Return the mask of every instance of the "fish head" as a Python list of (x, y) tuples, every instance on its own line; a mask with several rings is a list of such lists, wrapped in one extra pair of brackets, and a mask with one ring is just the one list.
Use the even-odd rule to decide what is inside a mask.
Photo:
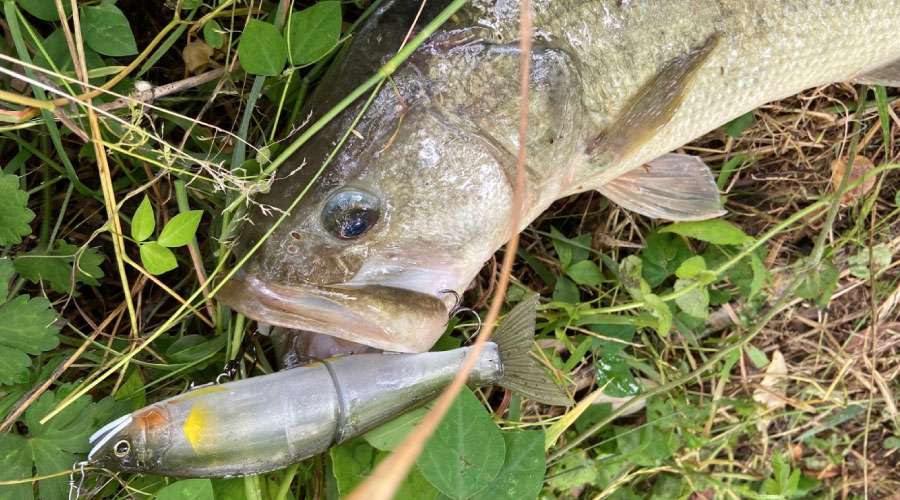
[(171, 443), (171, 427), (167, 410), (159, 405), (152, 405), (136, 412), (121, 417), (109, 423), (93, 434), (88, 440), (92, 448), (88, 456), (88, 461), (91, 465), (116, 471), (131, 472), (145, 472), (153, 470), (162, 460)]
[[(484, 263), (509, 236), (512, 207), (512, 178), (516, 166), (518, 110), (518, 48), (480, 43), (482, 28), (450, 27), (436, 34), (401, 65), (368, 102), (363, 97), (327, 124), (281, 168), (269, 192), (254, 199), (257, 207), (241, 236), (237, 254), (244, 256), (252, 246), (259, 246), (238, 273), (222, 287), (219, 297), (239, 312), (264, 323), (330, 335), (385, 350), (417, 353), (429, 349), (443, 332), (453, 300), (445, 291), (463, 292)], [(384, 41), (389, 33), (406, 33), (406, 27), (381, 28), (376, 18), (374, 33), (370, 27), (361, 31), (342, 63), (318, 85), (321, 92), (312, 102), (322, 102), (326, 109), (355, 86), (361, 66), (368, 77), (387, 59), (371, 61), (372, 46), (384, 48), (386, 54), (394, 54), (404, 40)], [(546, 124), (560, 106), (547, 96), (556, 91), (558, 78), (532, 94), (532, 102), (547, 104), (533, 113), (535, 125)], [(553, 134), (540, 150), (564, 147), (560, 123), (542, 126)], [(535, 61), (536, 74), (554, 75), (546, 69), (556, 62), (550, 55)], [(526, 190), (525, 207), (539, 204), (530, 194), (541, 190)], [(287, 211), (284, 221), (267, 234), (277, 217)], [(558, 122), (576, 121), (568, 116)]]
[[(370, 108), (373, 119), (361, 121), (328, 168), (313, 183), (309, 176), (318, 165), (310, 160), (327, 157), (334, 141), (323, 141), (304, 151), (307, 164), (294, 177), (277, 180), (269, 193), (255, 200), (263, 207), (289, 208), (302, 189), (308, 189), (283, 222), (266, 236), (272, 217), (256, 216), (242, 236), (243, 244), (263, 242), (242, 271), (225, 284), (220, 295), (226, 303), (249, 317), (270, 324), (331, 335), (381, 349), (404, 352), (421, 352), (431, 347), (445, 327), (453, 301), (446, 291), (462, 292), (494, 249), (499, 233), (505, 232), (511, 193), (508, 178), (500, 164), (504, 159), (491, 143), (450, 123), (436, 108), (409, 98), (403, 104), (393, 91), (382, 91)], [(345, 128), (329, 126), (336, 134), (346, 131), (348, 124), (339, 120)], [(321, 143), (329, 147), (327, 151), (314, 152)]]
[[(447, 55), (437, 49), (418, 53), (379, 92), (360, 120), (354, 123), (364, 104), (359, 102), (327, 125), (309, 144), (300, 150), (292, 167), (281, 169), (269, 192), (255, 200), (259, 207), (241, 237), (240, 254), (256, 242), (263, 242), (244, 267), (221, 289), (220, 298), (246, 316), (269, 324), (326, 334), (385, 350), (417, 353), (429, 349), (443, 332), (454, 300), (448, 289), (461, 294), (507, 234), (512, 192), (508, 173), (516, 160), (505, 149), (447, 109), (447, 100), (432, 92), (443, 71), (435, 59)], [(266, 235), (275, 218), (289, 208), (302, 193), (283, 222)], [(319, 170), (344, 134), (348, 139), (319, 174)]]

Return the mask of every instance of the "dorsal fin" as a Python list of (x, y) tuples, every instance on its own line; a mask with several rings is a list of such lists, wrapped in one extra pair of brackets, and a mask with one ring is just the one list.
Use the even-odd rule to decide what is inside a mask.
[(671, 119), (680, 107), (690, 84), (699, 69), (710, 56), (723, 36), (721, 32), (716, 32), (708, 38), (702, 46), (667, 63), (665, 67), (638, 90), (624, 108), (624, 110), (609, 127), (589, 144), (586, 150), (590, 162), (601, 157), (604, 166), (626, 156), (653, 138)]

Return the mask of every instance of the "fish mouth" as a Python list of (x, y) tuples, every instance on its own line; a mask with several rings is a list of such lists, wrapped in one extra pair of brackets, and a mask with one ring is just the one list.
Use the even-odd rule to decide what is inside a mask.
[(406, 352), (423, 352), (429, 349), (441, 334), (448, 320), (448, 307), (440, 297), (410, 290), (385, 286), (344, 284), (319, 286), (305, 285), (285, 285), (266, 281), (253, 274), (238, 272), (223, 285), (218, 294), (220, 299), (237, 311), (254, 320), (271, 325), (325, 334), (387, 351)]

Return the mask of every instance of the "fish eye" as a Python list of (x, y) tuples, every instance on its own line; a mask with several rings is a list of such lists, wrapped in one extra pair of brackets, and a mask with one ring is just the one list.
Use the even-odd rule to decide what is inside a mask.
[(127, 455), (130, 451), (130, 443), (126, 440), (120, 440), (115, 444), (113, 449), (114, 453), (117, 457), (123, 457)]
[(325, 229), (337, 238), (345, 240), (355, 240), (360, 238), (370, 230), (378, 221), (380, 217), (380, 211), (378, 199), (370, 193), (356, 190), (346, 190), (334, 194), (326, 203), (322, 212), (322, 223)]

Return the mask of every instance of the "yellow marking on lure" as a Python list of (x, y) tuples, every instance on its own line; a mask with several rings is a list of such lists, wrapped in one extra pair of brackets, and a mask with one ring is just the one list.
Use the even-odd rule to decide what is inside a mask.
[(208, 444), (210, 433), (207, 432), (211, 414), (202, 404), (198, 403), (193, 406), (190, 413), (183, 426), (183, 430), (191, 446), (195, 452), (199, 452), (201, 447)]

